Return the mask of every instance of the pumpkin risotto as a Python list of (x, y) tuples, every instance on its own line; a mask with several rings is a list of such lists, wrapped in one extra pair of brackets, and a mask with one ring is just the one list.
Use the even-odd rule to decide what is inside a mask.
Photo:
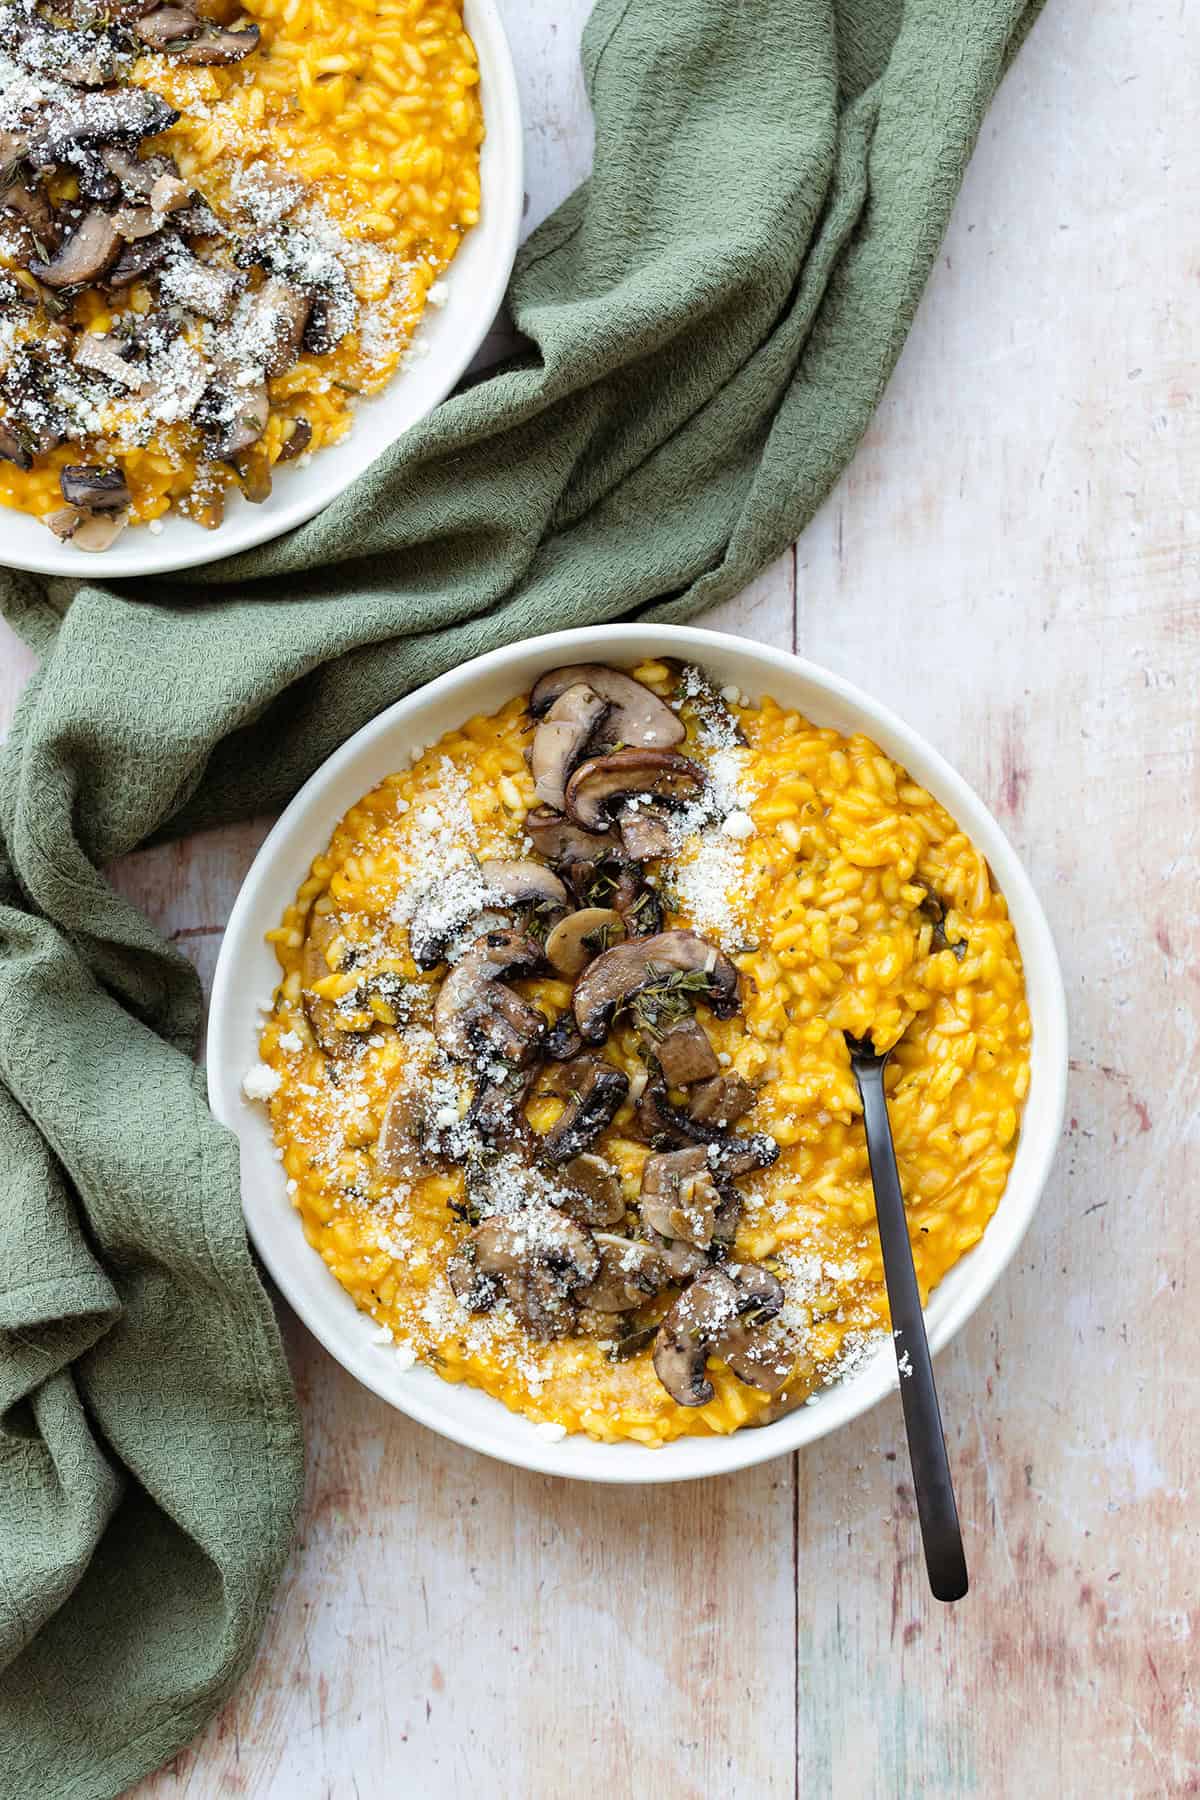
[(39, 516), (82, 549), (106, 549), (127, 521), (154, 523), (172, 509), (209, 528), (219, 524), (230, 487), (259, 502), (268, 495), (275, 466), (334, 444), (349, 430), (357, 397), (377, 392), (422, 344), (412, 336), (424, 309), (444, 298), (440, 279), (480, 212), (479, 150), (483, 134), (476, 56), (456, 0), (123, 0), (97, 10), (86, 0), (4, 0), (0, 27), (0, 502)]
[(700, 670), (653, 661), (628, 672), (590, 663), (551, 671), (492, 717), (474, 717), (386, 779), (347, 813), (271, 937), (283, 971), (245, 1092), (267, 1103), (288, 1189), (310, 1243), (376, 1327), (381, 1351), (484, 1389), (544, 1428), (659, 1445), (684, 1433), (728, 1433), (802, 1403), (887, 1341), (888, 1311), (859, 1101), (842, 1032), (895, 1046), (886, 1082), (921, 1297), (980, 1238), (1006, 1186), (1029, 1080), (1030, 1026), (1015, 935), (984, 859), (938, 803), (865, 736), (842, 737), (774, 704), (715, 690)]

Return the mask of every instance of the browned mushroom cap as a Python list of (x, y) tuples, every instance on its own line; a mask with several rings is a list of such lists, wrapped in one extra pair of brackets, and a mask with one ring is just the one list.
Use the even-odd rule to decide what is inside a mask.
[(238, 62), (258, 47), (260, 28), (252, 24), (235, 31), (228, 30), (209, 20), (202, 20), (190, 9), (168, 5), (158, 7), (139, 20), (134, 27), (136, 35), (148, 48), (167, 54), (176, 62), (190, 66), (222, 65)]
[(43, 516), (42, 522), (62, 540), (71, 542), (74, 548), (95, 553), (106, 551), (120, 535), (127, 522), (128, 514), (121, 511), (89, 513), (72, 506), (68, 506)]
[(173, 232), (163, 230), (148, 237), (126, 243), (118, 259), (106, 276), (105, 286), (118, 293), (157, 271), (178, 247), (178, 241)]
[(653, 1050), (668, 1086), (672, 1088), (685, 1088), (719, 1076), (720, 1065), (707, 1034), (697, 1020), (688, 1017), (672, 1027), (654, 1043)]
[(130, 391), (136, 391), (147, 385), (145, 371), (137, 369), (122, 356), (112, 340), (106, 335), (100, 335), (89, 331), (82, 334), (77, 343), (72, 360), (77, 367), (96, 373)]
[(484, 859), (476, 869), (457, 870), (424, 888), (416, 899), (409, 921), (410, 952), (420, 967), (431, 969), (444, 959), (451, 940), (473, 919), (485, 914), (532, 910), (549, 923), (570, 905), (569, 893), (559, 877), (542, 865), (527, 859)]
[(569, 914), (555, 925), (547, 935), (545, 948), (547, 960), (559, 974), (570, 977), (578, 974), (591, 959), (625, 937), (625, 926), (620, 914), (611, 908), (588, 907)]
[(530, 1060), (547, 1025), (543, 1015), (502, 984), (507, 977), (531, 973), (541, 961), (541, 947), (520, 932), (499, 930), (483, 934), (448, 972), (434, 1006), (434, 1032), (440, 1046), (458, 1060), (474, 1059), (482, 1046), (489, 1046), (495, 1053), (520, 1067)]
[[(473, 1230), (464, 1252), (475, 1274), (504, 1292), (521, 1324), (534, 1336), (546, 1340), (568, 1334), (575, 1322), (577, 1293), (595, 1279), (600, 1267), (600, 1256), (589, 1233), (556, 1209), (536, 1206), (514, 1214), (493, 1216)], [(460, 1293), (466, 1304), (472, 1305), (472, 1298)]]
[(705, 1251), (713, 1241), (720, 1198), (708, 1159), (707, 1147), (700, 1145), (664, 1154), (650, 1155), (644, 1167), (639, 1205), (643, 1222), (654, 1232), (667, 1239), (683, 1241)]
[(60, 471), (60, 488), (64, 499), (68, 504), (86, 512), (114, 512), (122, 510), (130, 505), (132, 497), (121, 468), (115, 466), (67, 465)]
[(420, 1149), (422, 1118), (418, 1095), (403, 1077), (392, 1089), (386, 1102), (374, 1153), (375, 1166), (386, 1177), (397, 1179), (414, 1173), (414, 1157)]
[(736, 1376), (770, 1392), (783, 1385), (792, 1365), (769, 1342), (764, 1329), (778, 1315), (784, 1299), (782, 1287), (766, 1270), (748, 1264), (709, 1269), (692, 1281), (664, 1318), (655, 1341), (654, 1366), (661, 1383), (681, 1406), (702, 1406), (712, 1399), (714, 1390), (704, 1371), (710, 1351), (724, 1357)]
[(462, 1155), (469, 1152), (471, 1145), (478, 1142), (528, 1150), (533, 1148), (533, 1135), (524, 1114), (524, 1105), (539, 1072), (537, 1062), (533, 1061), (525, 1068), (508, 1069), (500, 1076), (489, 1075), (477, 1085), (464, 1121), (466, 1127), (460, 1152), (454, 1154), (453, 1160), (462, 1160)]
[(565, 1063), (572, 1061), (583, 1051), (584, 1045), (571, 1012), (565, 1012), (551, 1026), (543, 1039), (541, 1047), (544, 1055), (556, 1062)]
[(245, 286), (245, 276), (215, 263), (204, 263), (177, 244), (160, 278), (160, 292), (164, 297), (215, 323), (228, 323)]
[(49, 261), (32, 261), (28, 267), (36, 279), (52, 289), (64, 289), (99, 279), (117, 261), (123, 241), (112, 219), (100, 209), (94, 208), (86, 213), (80, 223)]
[(163, 132), (178, 121), (181, 113), (157, 94), (134, 84), (73, 95), (70, 104), (53, 107), (42, 114), (28, 154), (35, 167), (45, 167), (65, 161), (76, 163), (79, 149), (134, 142)]
[(591, 866), (620, 851), (620, 839), (615, 831), (603, 830), (596, 832), (586, 831), (547, 807), (537, 807), (526, 815), (523, 827), (533, 843), (534, 849), (549, 862), (557, 866), (570, 865)]
[(756, 1097), (755, 1089), (737, 1074), (720, 1074), (698, 1084), (689, 1096), (688, 1111), (693, 1121), (723, 1131), (727, 1130), (753, 1107)]
[(671, 1106), (663, 1082), (649, 1082), (639, 1097), (637, 1107), (637, 1125), (641, 1136), (658, 1150), (698, 1143), (708, 1146), (713, 1173), (721, 1183), (773, 1164), (779, 1154), (779, 1144), (766, 1133), (729, 1134), (724, 1126)]
[(579, 1223), (591, 1227), (612, 1225), (624, 1218), (626, 1204), (618, 1171), (601, 1156), (591, 1152), (585, 1152), (571, 1160), (559, 1173), (565, 1190), (559, 1203), (562, 1210)]
[(738, 972), (728, 956), (689, 931), (675, 930), (617, 945), (596, 958), (578, 979), (573, 997), (573, 1010), (581, 1034), (587, 1042), (601, 1042), (613, 1017), (637, 996), (655, 987), (674, 988), (705, 998), (717, 1017), (731, 1017), (738, 1007)]
[(243, 347), (247, 355), (260, 364), (268, 377), (277, 377), (286, 372), (298, 358), (311, 301), (300, 289), (273, 275), (252, 297), (242, 334)]
[(567, 689), (580, 685), (586, 686), (608, 703), (611, 709), (606, 724), (606, 734), (612, 742), (631, 746), (669, 748), (685, 737), (685, 727), (667, 705), (648, 688), (624, 672), (602, 664), (567, 665), (548, 672), (535, 685), (530, 696), (530, 710), (535, 718), (541, 718)]
[(34, 182), (17, 182), (6, 186), (0, 196), (0, 208), (6, 216), (5, 227), (16, 225), (17, 231), (5, 230), (9, 243), (8, 257), (12, 266), (25, 267), (39, 254), (47, 255), (58, 243), (58, 228), (54, 213), (42, 188)]
[(658, 809), (643, 805), (626, 808), (620, 816), (618, 823), (623, 847), (627, 855), (635, 861), (644, 862), (668, 855), (672, 847), (672, 838), (668, 821)]
[(611, 1121), (628, 1093), (629, 1081), (626, 1075), (599, 1057), (588, 1056), (571, 1065), (573, 1089), (559, 1118), (539, 1142), (539, 1154), (554, 1166), (568, 1163), (588, 1149)]
[(775, 1393), (784, 1385), (793, 1366), (793, 1359), (782, 1346), (772, 1341), (763, 1328), (779, 1316), (785, 1297), (783, 1287), (775, 1276), (758, 1264), (725, 1264), (725, 1272), (740, 1289), (744, 1298), (738, 1321), (724, 1336), (718, 1348), (719, 1354), (739, 1380), (769, 1393)]
[(651, 1244), (604, 1232), (595, 1232), (594, 1241), (600, 1255), (600, 1269), (594, 1280), (579, 1296), (583, 1304), (599, 1312), (618, 1313), (635, 1309), (671, 1283), (672, 1277), (660, 1254)]
[(568, 816), (588, 831), (603, 827), (609, 818), (632, 802), (656, 801), (669, 804), (683, 804), (699, 795), (708, 781), (704, 770), (697, 764), (673, 752), (650, 749), (627, 749), (590, 759), (578, 767), (567, 783), (565, 801)]
[(0, 421), (0, 459), (6, 460), (25, 471), (32, 467), (32, 456), (28, 448), (21, 440), (11, 426), (4, 421)]
[(563, 808), (566, 782), (600, 723), (610, 711), (609, 703), (584, 683), (566, 688), (552, 703), (534, 734), (530, 765), (538, 801), (561, 812)]

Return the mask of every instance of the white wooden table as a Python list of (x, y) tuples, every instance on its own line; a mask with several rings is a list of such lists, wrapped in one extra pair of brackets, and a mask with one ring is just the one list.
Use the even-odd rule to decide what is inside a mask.
[[(1197, 1116), (1200, 962), (1196, 692), (1200, 669), (1200, 276), (1194, 88), (1200, 33), (1184, 0), (1052, 0), (988, 118), (948, 239), (899, 371), (853, 467), (794, 553), (705, 622), (804, 652), (877, 693), (941, 746), (996, 808), (1041, 889), (1063, 952), (1074, 1028), (1069, 1130), (1039, 1217), (1010, 1273), (938, 1365), (974, 1583), (969, 1603), (947, 1612), (925, 1592), (897, 1405), (889, 1403), (808, 1453), (717, 1482), (640, 1492), (594, 1490), (512, 1471), (442, 1442), (356, 1387), (293, 1322), (287, 1329), (309, 1439), (308, 1497), (298, 1542), (252, 1673), (205, 1737), (141, 1791), (148, 1796), (384, 1797), (626, 1795), (682, 1797), (1183, 1795), (1200, 1791), (1200, 1628)], [(576, 60), (584, 0), (507, 0), (528, 120), (532, 223), (585, 172), (590, 134)], [(249, 828), (128, 860), (118, 878), (209, 973), (231, 899), (262, 832)], [(6, 716), (30, 662), (0, 626), (0, 717)]]

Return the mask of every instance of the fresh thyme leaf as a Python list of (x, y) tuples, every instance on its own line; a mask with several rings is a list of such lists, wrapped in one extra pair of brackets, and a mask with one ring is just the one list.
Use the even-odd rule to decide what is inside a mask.
[(610, 1361), (626, 1361), (650, 1346), (657, 1334), (658, 1326), (653, 1324), (632, 1330), (612, 1341), (608, 1353)]

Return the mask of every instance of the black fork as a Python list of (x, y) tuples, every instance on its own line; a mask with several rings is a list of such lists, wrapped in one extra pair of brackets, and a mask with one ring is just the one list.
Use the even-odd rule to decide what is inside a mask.
[(863, 1105), (868, 1152), (900, 1381), (900, 1389), (918, 1512), (930, 1585), (935, 1597), (948, 1603), (962, 1598), (968, 1591), (968, 1574), (917, 1281), (884, 1088), (884, 1071), (891, 1051), (879, 1055), (870, 1041), (845, 1034), (851, 1063)]

